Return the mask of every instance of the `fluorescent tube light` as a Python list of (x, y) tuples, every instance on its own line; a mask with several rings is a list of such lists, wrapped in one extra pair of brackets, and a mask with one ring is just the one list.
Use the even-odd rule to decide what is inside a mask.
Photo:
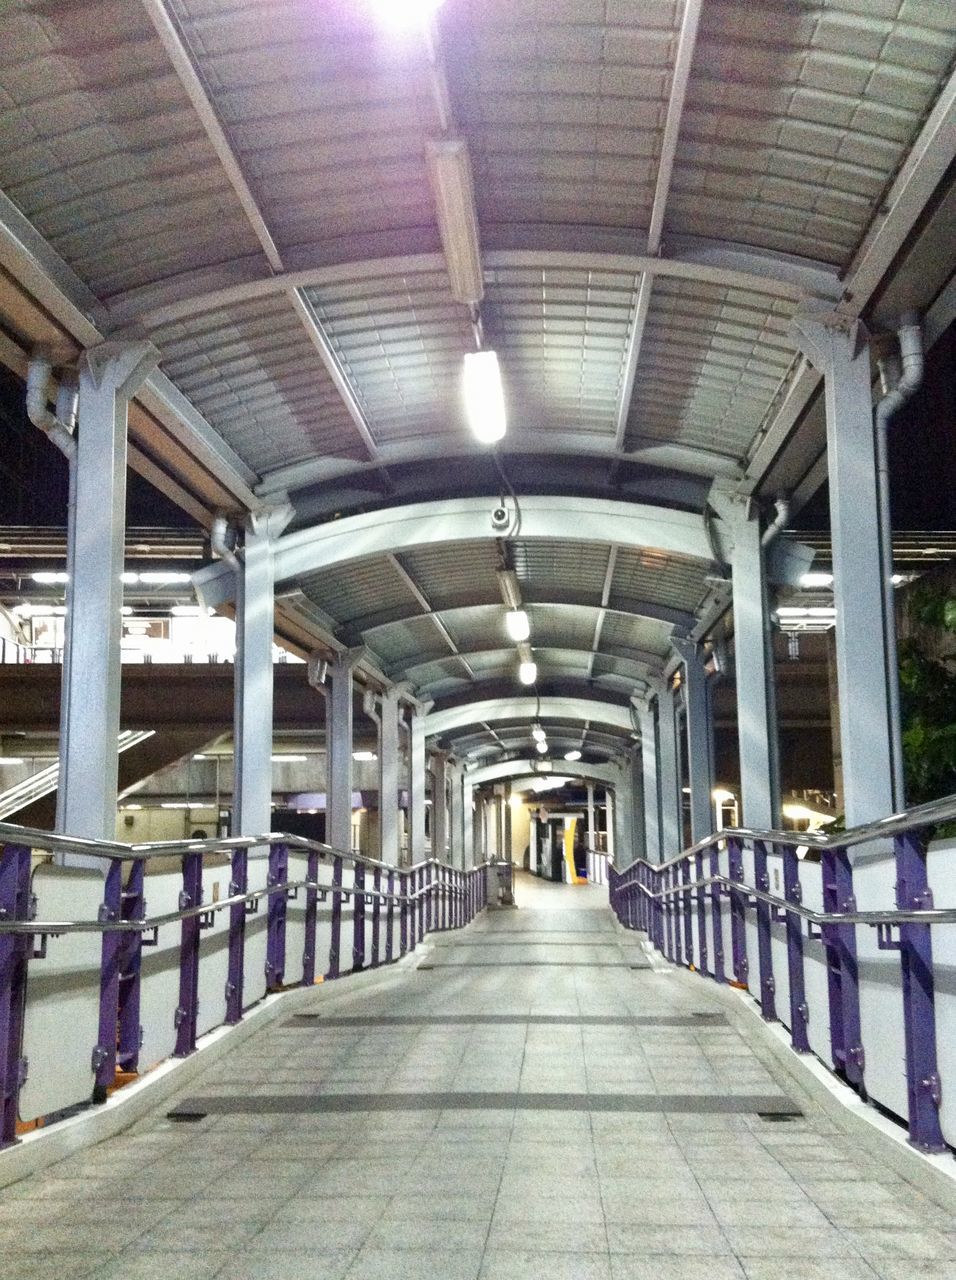
[(507, 425), (506, 414), (500, 371), (497, 355), (492, 350), (465, 354), (464, 358), (463, 387), (466, 414), (469, 427), (479, 443), (492, 444), (504, 437)]
[(353, 752), (352, 757), (354, 761), (365, 762), (375, 761), (377, 759), (377, 755), (374, 751), (368, 750), (361, 750)]
[(3, 756), (5, 757), (0, 757), (0, 766), (15, 766), (24, 764), (25, 760), (21, 757), (8, 756), (10, 757)]
[(272, 755), (271, 759), (273, 763), (303, 763), (307, 762), (307, 756), (302, 754), (287, 754), (283, 755)]
[(507, 612), (505, 616), (506, 630), (511, 640), (517, 643), (527, 641), (530, 636), (530, 624), (527, 613), (520, 609), (512, 609)]
[(572, 750), (564, 754), (564, 759), (567, 761), (576, 761), (580, 760), (582, 754), (580, 750)]
[(524, 685), (529, 686), (535, 684), (537, 677), (537, 664), (533, 661), (524, 661), (519, 664), (518, 674), (520, 682)]
[[(461, 304), (472, 306), (478, 304), (483, 296), (483, 277), (480, 254), (479, 232), (471, 165), (466, 142), (459, 138), (429, 141), (427, 145), (427, 163), (435, 203), (437, 219), (453, 298)], [(419, 8), (425, 8), (424, 0), (419, 0)]]
[(65, 584), (68, 580), (68, 574), (64, 572), (36, 572), (31, 575), (32, 581), (38, 584), (45, 585)]

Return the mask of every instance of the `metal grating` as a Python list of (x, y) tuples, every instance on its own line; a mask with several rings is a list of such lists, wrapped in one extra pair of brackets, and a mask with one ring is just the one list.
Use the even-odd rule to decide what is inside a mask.
[(501, 595), (495, 573), (498, 561), (496, 547), (488, 541), (427, 545), (400, 553), (399, 560), (434, 608), (443, 609), (469, 605), (500, 603)]
[(699, 448), (732, 460), (743, 459), (775, 393), (793, 361), (793, 348), (786, 332), (794, 307), (788, 302), (738, 290), (662, 278), (656, 283), (645, 329), (635, 387), (628, 419), (626, 447), (633, 449), (645, 443), (675, 443), (688, 448)]
[(613, 441), (637, 281), (633, 273), (574, 270), (547, 270), (500, 266), (486, 272), (488, 282), (484, 309), (486, 332), (501, 361), (515, 440), (526, 432), (568, 432), (606, 435)]
[(257, 473), (313, 457), (318, 453), (365, 457), (365, 450), (333, 384), (287, 296), (279, 296), (161, 326), (148, 334), (162, 353), (162, 367), (246, 463)]
[(532, 222), (647, 227), (650, 214), (679, 6), (669, 0), (654, 0), (637, 5), (606, 4), (604, 0), (552, 0), (548, 3), (515, 4), (507, 0), (485, 0), (480, 4), (449, 6), (441, 24), (447, 36), (456, 117), (468, 135), (473, 152), (479, 210), (483, 223)]
[(639, 551), (621, 548), (618, 554), (612, 581), (610, 601), (611, 607), (629, 611), (642, 601), (654, 603), (669, 607), (694, 610), (702, 600), (707, 590), (705, 579), (710, 567), (699, 562), (649, 549)]
[(447, 274), (442, 270), (413, 273), (395, 273), (358, 281), (348, 281), (306, 293), (354, 388), (375, 437), (380, 444), (458, 433), (462, 444), (469, 439), (461, 408), (460, 381), (463, 354), (475, 347), (466, 311), (450, 296)]
[(610, 612), (605, 617), (601, 632), (600, 649), (605, 652), (615, 651), (620, 652), (633, 651), (652, 652), (669, 656), (671, 628), (669, 624), (639, 617), (630, 617)]
[(387, 560), (375, 559), (356, 563), (340, 569), (322, 571), (304, 576), (297, 582), (301, 590), (318, 606), (340, 624), (351, 623), (368, 616), (369, 602), (374, 601), (378, 609), (400, 617), (414, 614), (420, 607), (411, 591)]
[(846, 266), (878, 207), (883, 192), (916, 135), (950, 67), (956, 35), (956, 9), (933, 0), (843, 0), (832, 4), (748, 3), (744, 0), (709, 0), (704, 7), (668, 209), (671, 229), (753, 244)]
[(572, 541), (525, 539), (512, 543), (514, 567), (521, 585), (523, 595), (529, 603), (538, 600), (546, 602), (570, 598), (590, 597), (599, 605), (607, 567), (608, 549), (590, 544), (579, 544)]

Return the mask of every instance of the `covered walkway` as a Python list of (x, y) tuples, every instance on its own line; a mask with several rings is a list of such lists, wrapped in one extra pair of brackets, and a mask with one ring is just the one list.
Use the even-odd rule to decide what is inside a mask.
[(583, 908), (581, 890), (518, 882), (518, 910), (483, 913), (461, 934), (439, 936), (374, 981), (321, 988), (270, 1029), (257, 1033), (129, 1132), (5, 1190), (0, 1209), (0, 1240), (7, 1272), (31, 1280), (43, 1277), (282, 1280), (712, 1280), (824, 1277), (942, 1280), (956, 1274), (956, 1224), (911, 1186), (866, 1156), (765, 1063), (729, 1022), (708, 984), (652, 967), (638, 934), (622, 932), (609, 911)]

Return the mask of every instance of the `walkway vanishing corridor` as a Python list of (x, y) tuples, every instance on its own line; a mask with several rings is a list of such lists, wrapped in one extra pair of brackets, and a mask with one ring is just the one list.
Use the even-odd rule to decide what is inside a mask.
[(371, 981), (331, 985), (247, 1040), (131, 1131), (0, 1193), (0, 1241), (7, 1273), (29, 1280), (95, 1275), (100, 1280), (205, 1280), (479, 1280), (813, 1280), (838, 1273), (842, 1280), (941, 1280), (956, 1276), (956, 1223), (897, 1176), (882, 1169), (763, 1065), (726, 1019), (708, 984), (651, 969), (636, 935), (620, 932), (608, 911), (581, 908), (591, 891), (529, 884), (519, 877), (517, 899), (553, 899), (555, 908), (486, 912), (460, 935), (435, 935), (404, 964)]

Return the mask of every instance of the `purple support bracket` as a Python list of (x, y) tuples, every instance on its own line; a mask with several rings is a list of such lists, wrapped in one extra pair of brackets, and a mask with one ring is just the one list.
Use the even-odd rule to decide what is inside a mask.
[[(790, 910), (786, 915), (786, 930), (788, 961), (792, 1047), (798, 1052), (811, 1052), (807, 1031), (809, 1012), (806, 1000), (804, 962), (802, 917)], [(802, 905), (802, 889), (799, 874), (799, 860), (795, 849), (786, 846), (783, 850), (783, 867), (784, 891), (787, 901), (796, 905)]]
[[(225, 990), (226, 998), (226, 1024), (236, 1024), (241, 1020), (243, 1011), (245, 922), (247, 914), (247, 902), (241, 902), (230, 907), (227, 981)], [(241, 896), (248, 891), (248, 849), (233, 851), (229, 897)]]
[[(746, 907), (747, 895), (742, 891), (732, 887), (730, 891), (732, 957), (734, 977), (739, 984), (747, 987), (749, 970), (746, 942)], [(730, 880), (743, 885), (744, 878), (743, 845), (739, 839), (731, 837), (727, 842)]]
[[(900, 923), (899, 933), (906, 1053), (909, 1137), (910, 1144), (924, 1152), (943, 1152), (947, 1150), (939, 1122), (941, 1088), (937, 1052), (933, 958), (930, 926), (917, 923)], [(922, 833), (907, 833), (894, 841), (897, 876), (896, 899), (899, 910), (925, 910), (934, 907), (927, 875), (925, 842)]]
[[(706, 896), (704, 887), (698, 887), (695, 892), (697, 908), (699, 971), (703, 974), (709, 973), (709, 962), (706, 920)], [(699, 883), (704, 877), (704, 853), (701, 849), (695, 854), (694, 877)]]
[[(122, 1070), (129, 1072), (137, 1071), (142, 1032), (140, 1021), (141, 964), (143, 935), (139, 932), (120, 934), (119, 971), (118, 1034), (117, 1063)], [(121, 918), (129, 921), (145, 919), (144, 879), (145, 865), (144, 860), (133, 860), (125, 886), (121, 893)]]
[[(287, 895), (285, 891), (270, 894), (268, 899), (267, 954), (265, 969), (267, 990), (278, 990), (283, 984), (286, 956)], [(288, 881), (288, 848), (281, 843), (270, 846), (267, 885), (271, 887)]]
[[(102, 934), (98, 1039), (93, 1051), (94, 1080), (93, 1101), (100, 1104), (106, 1101), (108, 1088), (113, 1085), (116, 1074), (122, 940), (122, 934), (113, 932)], [(122, 861), (113, 858), (110, 862), (104, 881), (104, 899), (99, 910), (100, 922), (117, 922), (122, 916)]]
[(365, 967), (365, 942), (365, 925), (366, 915), (364, 890), (365, 886), (365, 865), (357, 861), (354, 865), (353, 925), (352, 972), (361, 972)]
[[(726, 983), (725, 960), (723, 937), (723, 926), (721, 886), (715, 882), (710, 885), (712, 931), (714, 942), (714, 953), (713, 976), (718, 983)], [(713, 880), (720, 875), (720, 849), (716, 840), (710, 847), (710, 875)]]
[(373, 888), (375, 894), (372, 907), (371, 940), (371, 967), (377, 967), (380, 963), (381, 891), (382, 887), (381, 868), (376, 866), (373, 872)]
[[(855, 925), (823, 925), (822, 932), (827, 961), (832, 1063), (851, 1084), (861, 1087), (864, 1079), (865, 1057), (861, 1036), (858, 970)], [(856, 909), (851, 864), (845, 849), (825, 849), (822, 854), (823, 906), (826, 913), (850, 912)]]
[[(199, 915), (183, 918), (181, 925), (179, 1003), (175, 1014), (176, 1037), (175, 1057), (187, 1056), (195, 1050), (197, 1035), (199, 964), (201, 921)], [(183, 856), (183, 888), (180, 898), (180, 910), (201, 905), (203, 860), (202, 853), (191, 853)]]
[(309, 885), (306, 890), (304, 920), (305, 943), (303, 957), (303, 986), (314, 986), (316, 973), (317, 922), (318, 916), (318, 889), (314, 887), (318, 881), (319, 857), (317, 850), (309, 850), (307, 862), (307, 878)]
[(331, 934), (329, 958), (329, 967), (326, 977), (332, 981), (340, 976), (340, 959), (342, 911), (343, 859), (341, 855), (334, 855), (333, 860), (331, 901)]
[[(694, 961), (693, 932), (693, 915), (692, 892), (686, 888), (682, 896), (684, 917), (683, 928), (684, 950), (684, 960), (687, 965), (693, 965)], [(680, 878), (682, 883), (689, 884), (691, 879), (689, 860), (685, 859), (680, 865)]]
[(386, 909), (385, 962), (390, 963), (393, 959), (394, 908), (395, 884), (395, 872), (389, 869), (386, 879), (388, 899)]
[[(776, 1021), (775, 984), (773, 973), (771, 919), (771, 905), (758, 898), (756, 902), (756, 918), (758, 941), (758, 957), (760, 980), (760, 1001), (762, 1017), (768, 1021)], [(761, 890), (770, 893), (767, 846), (762, 840), (754, 843), (754, 864), (756, 887)]]
[[(26, 1077), (26, 1061), (21, 1057), (28, 963), (34, 939), (28, 935), (0, 934), (0, 1104), (0, 1149), (15, 1143), (19, 1091)], [(31, 911), (31, 856), (29, 848), (6, 844), (0, 850), (0, 919), (11, 921), (29, 919)]]

